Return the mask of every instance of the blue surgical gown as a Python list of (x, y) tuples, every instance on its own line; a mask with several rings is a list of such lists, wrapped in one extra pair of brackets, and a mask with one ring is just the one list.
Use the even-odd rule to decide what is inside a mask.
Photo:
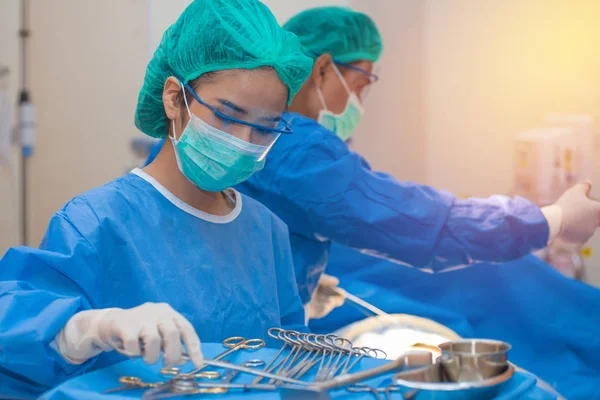
[(268, 328), (278, 325), (301, 330), (304, 324), (304, 310), (297, 291), (287, 228), (272, 212), (254, 200), (238, 193), (234, 210), (228, 216), (213, 216), (197, 210), (182, 202), (139, 169), (104, 186), (74, 198), (52, 217), (47, 232), (39, 249), (21, 247), (10, 249), (0, 261), (0, 398), (10, 389), (24, 393), (27, 388), (38, 392), (86, 369), (102, 367), (124, 359), (114, 352), (104, 353), (80, 366), (68, 365), (51, 346), (51, 342), (70, 317), (82, 310), (112, 307), (129, 308), (148, 302), (166, 302), (186, 317), (196, 329), (202, 341), (217, 342), (229, 337), (242, 335), (248, 338), (265, 338)]
[(479, 261), (509, 261), (546, 246), (549, 233), (547, 222), (538, 207), (525, 199), (496, 196), (486, 199), (458, 199), (449, 193), (413, 183), (398, 181), (388, 174), (373, 171), (365, 159), (348, 148), (346, 144), (333, 133), (312, 120), (295, 113), (289, 113), (285, 118), (292, 121), (293, 134), (281, 136), (270, 151), (264, 169), (256, 173), (247, 181), (237, 186), (238, 190), (265, 204), (288, 225), (300, 295), (304, 303), (308, 302), (326, 265), (332, 241), (374, 255), (415, 267), (438, 271)]

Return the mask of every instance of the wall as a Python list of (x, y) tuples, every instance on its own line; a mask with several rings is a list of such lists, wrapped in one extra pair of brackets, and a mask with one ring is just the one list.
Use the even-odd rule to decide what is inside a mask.
[[(18, 244), (20, 235), (19, 224), (19, 202), (17, 194), (19, 192), (18, 157), (16, 146), (11, 156), (13, 161), (8, 165), (0, 164), (0, 256), (7, 247)], [(7, 80), (9, 100), (14, 101), (15, 112), (11, 120), (16, 122), (16, 104), (18, 93), (20, 75), (19, 54), (19, 42), (18, 33), (20, 21), (20, 9), (18, 1), (0, 1), (0, 66), (9, 66), (10, 74)]]
[(147, 17), (146, 0), (120, 0), (92, 1), (54, 0), (50, 1), (33, 1), (31, 9), (31, 86), (38, 113), (38, 139), (36, 153), (31, 162), (30, 180), (31, 208), (31, 245), (37, 244), (44, 234), (49, 218), (70, 199), (86, 190), (99, 186), (123, 174), (130, 161), (129, 141), (136, 133), (133, 118), (138, 92), (142, 83), (147, 59)]
[[(150, 23), (148, 34), (150, 38), (150, 51), (153, 52), (160, 42), (163, 32), (171, 25), (190, 2), (192, 0), (147, 0), (149, 4)], [(341, 6), (348, 5), (351, 0), (263, 0), (281, 24), (285, 23), (289, 18), (304, 9), (318, 6), (329, 5), (336, 5)]]
[[(427, 182), (437, 187), (450, 190), (458, 194), (486, 196), (495, 192), (506, 193), (510, 191), (513, 177), (513, 139), (518, 132), (539, 124), (546, 113), (555, 111), (591, 114), (596, 117), (596, 128), (600, 123), (600, 3), (596, 0), (503, 0), (427, 0), (425, 4), (425, 77), (427, 153)], [(592, 257), (587, 263), (591, 282), (600, 285), (600, 257)], [(600, 237), (594, 237), (591, 247), (600, 254)], [(596, 174), (596, 193), (600, 195), (600, 175)]]
[(353, 147), (371, 163), (373, 168), (390, 173), (398, 179), (426, 182), (426, 137), (423, 124), (424, 120), (424, 73), (424, 46), (423, 24), (424, 2), (409, 0), (379, 0), (375, 8), (371, 0), (352, 0), (352, 7), (371, 16), (377, 24), (384, 39), (384, 51), (379, 66), (380, 83), (375, 84), (365, 102), (366, 111), (354, 140)]
[(281, 24), (285, 23), (289, 18), (305, 9), (321, 6), (348, 6), (353, 0), (261, 0), (273, 13)]
[(147, 0), (148, 14), (148, 23), (147, 27), (148, 43), (148, 60), (149, 60), (160, 42), (164, 32), (170, 25), (174, 23), (183, 11), (191, 2), (191, 0)]
[(600, 118), (600, 54), (597, 50), (600, 40), (600, 2), (593, 0), (564, 1), (560, 0), (507, 0), (503, 1), (485, 0), (475, 2), (468, 0), (431, 0), (426, 2), (425, 19), (427, 68), (425, 79), (427, 104), (428, 164), (428, 181), (437, 186), (474, 195), (485, 195), (495, 192), (509, 192), (512, 182), (512, 140), (519, 131), (532, 127), (539, 123), (547, 112), (558, 111), (593, 114)]

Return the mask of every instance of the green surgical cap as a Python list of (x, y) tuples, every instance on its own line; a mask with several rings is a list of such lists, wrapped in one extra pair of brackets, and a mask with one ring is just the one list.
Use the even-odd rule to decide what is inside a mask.
[(313, 60), (305, 55), (297, 37), (281, 28), (268, 8), (257, 0), (195, 0), (186, 9), (177, 20), (165, 33), (147, 68), (143, 86), (139, 94), (135, 117), (135, 125), (143, 132), (154, 137), (166, 137), (168, 119), (165, 114), (162, 99), (163, 90), (166, 79), (171, 76), (176, 76), (187, 82), (196, 79), (206, 72), (234, 69), (254, 69), (267, 66), (272, 66), (289, 90), (288, 104), (308, 77), (312, 68)]
[(362, 60), (377, 61), (383, 49), (381, 37), (373, 20), (365, 14), (354, 11), (350, 8), (338, 7), (319, 7), (306, 10), (291, 18), (283, 27), (287, 30), (297, 35), (305, 49), (315, 58), (328, 52), (336, 61), (348, 63)]

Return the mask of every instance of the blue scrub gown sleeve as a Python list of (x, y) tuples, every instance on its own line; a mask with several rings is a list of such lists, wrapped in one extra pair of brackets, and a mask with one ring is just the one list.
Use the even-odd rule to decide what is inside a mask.
[(304, 309), (298, 291), (294, 270), (292, 254), (289, 238), (289, 234), (287, 226), (277, 217), (273, 213), (273, 244), (277, 281), (281, 321), (282, 328), (304, 332), (309, 331), (305, 324)]
[(283, 155), (277, 173), (268, 184), (275, 197), (269, 207), (287, 223), (294, 232), (315, 237), (320, 240), (326, 239), (390, 260), (436, 271), (480, 261), (509, 261), (546, 246), (550, 229), (539, 207), (524, 199), (495, 196), (485, 199), (458, 199), (449, 193), (414, 183), (398, 181), (388, 174), (373, 171), (364, 158), (349, 149), (338, 137), (316, 124), (298, 125), (295, 135), (303, 135), (302, 129), (312, 129), (308, 133)]
[(94, 359), (80, 365), (68, 364), (51, 345), (53, 339), (75, 313), (92, 308), (85, 294), (93, 289), (98, 278), (99, 261), (93, 248), (64, 213), (59, 212), (52, 218), (40, 249), (22, 247), (10, 248), (0, 261), (0, 381), (3, 374), (30, 384), (36, 390), (53, 386), (59, 382), (84, 371), (93, 364)]

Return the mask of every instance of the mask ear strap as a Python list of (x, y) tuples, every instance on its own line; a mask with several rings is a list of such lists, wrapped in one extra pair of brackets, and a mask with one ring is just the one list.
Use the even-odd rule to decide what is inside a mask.
[(184, 84), (180, 82), (182, 88), (183, 96), (186, 108), (188, 112), (189, 117), (191, 118), (191, 113), (187, 100), (186, 92)]
[(175, 120), (174, 119), (170, 121), (172, 121), (172, 130), (173, 134), (172, 138), (176, 143), (177, 141), (176, 134), (175, 130), (176, 130), (175, 124)]
[(340, 80), (345, 89), (349, 96), (352, 93), (343, 76), (335, 64), (332, 64), (334, 69), (334, 71)]
[[(192, 115), (189, 106), (187, 99), (185, 88), (184, 84), (180, 82), (182, 88), (182, 92), (184, 100), (185, 105), (188, 112), (190, 119)], [(172, 127), (173, 135), (172, 139), (176, 142), (177, 142), (176, 134), (175, 121), (173, 118), (172, 123)]]
[(318, 87), (316, 87), (316, 92), (318, 97), (321, 104), (322, 109), (327, 110), (328, 110), (324, 97), (320, 88)]

